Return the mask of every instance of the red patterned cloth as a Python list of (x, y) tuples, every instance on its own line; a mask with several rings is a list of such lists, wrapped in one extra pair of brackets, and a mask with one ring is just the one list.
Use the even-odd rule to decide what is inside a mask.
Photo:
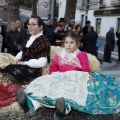
[(12, 84), (4, 85), (4, 84), (0, 82), (0, 108), (6, 106), (10, 105), (14, 102), (16, 101), (16, 92), (18, 88), (22, 88), (21, 87), (20, 85)]

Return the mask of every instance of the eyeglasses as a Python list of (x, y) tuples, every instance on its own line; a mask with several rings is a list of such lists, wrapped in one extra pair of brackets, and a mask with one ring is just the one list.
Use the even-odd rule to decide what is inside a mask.
[(37, 24), (33, 24), (35, 23), (31, 24), (27, 24), (28, 28), (29, 26), (34, 27), (35, 25), (39, 25)]

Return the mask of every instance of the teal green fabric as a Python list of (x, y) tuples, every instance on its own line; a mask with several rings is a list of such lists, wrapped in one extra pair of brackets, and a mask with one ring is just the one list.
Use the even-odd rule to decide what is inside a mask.
[(32, 101), (31, 103), (31, 98), (30, 100), (29, 95), (33, 94), (31, 93), (27, 94), (26, 93), (27, 99), (27, 103), (29, 107), (29, 111), (27, 112), (26, 113), (27, 116), (32, 117), (34, 116), (35, 112), (35, 111)]
[[(75, 101), (68, 99), (64, 98), (66, 101), (73, 109), (84, 112), (91, 114), (112, 114), (120, 112), (120, 82), (115, 80), (115, 78), (108, 75), (106, 75), (96, 72), (92, 72), (88, 74), (90, 74), (89, 81), (87, 83), (88, 93), (86, 101), (86, 106), (82, 106), (77, 104)], [(31, 98), (40, 102), (47, 105), (51, 106), (55, 106), (56, 101), (58, 98), (53, 100), (53, 99), (47, 97), (41, 98), (36, 96), (32, 96), (32, 94), (28, 94)]]

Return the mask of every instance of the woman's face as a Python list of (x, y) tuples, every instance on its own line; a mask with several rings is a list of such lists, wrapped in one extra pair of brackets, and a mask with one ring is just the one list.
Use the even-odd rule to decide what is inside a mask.
[(37, 19), (33, 18), (32, 17), (29, 21), (28, 26), (28, 30), (31, 35), (35, 35), (40, 32), (43, 28), (42, 24), (40, 27), (38, 24)]
[(11, 27), (11, 30), (15, 31), (16, 29), (16, 25), (15, 24), (11, 24), (10, 29)]
[(64, 47), (68, 52), (72, 52), (73, 53), (78, 47), (78, 46), (75, 40), (70, 37), (66, 37), (64, 43)]
[(71, 31), (72, 29), (72, 27), (68, 27), (68, 30)]
[(80, 31), (80, 27), (78, 27), (77, 29), (78, 33)]

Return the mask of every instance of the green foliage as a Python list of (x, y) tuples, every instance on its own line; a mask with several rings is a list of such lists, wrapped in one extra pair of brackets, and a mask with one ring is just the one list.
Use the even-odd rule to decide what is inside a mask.
[(23, 6), (30, 8), (32, 8), (33, 0), (19, 0), (20, 5)]

